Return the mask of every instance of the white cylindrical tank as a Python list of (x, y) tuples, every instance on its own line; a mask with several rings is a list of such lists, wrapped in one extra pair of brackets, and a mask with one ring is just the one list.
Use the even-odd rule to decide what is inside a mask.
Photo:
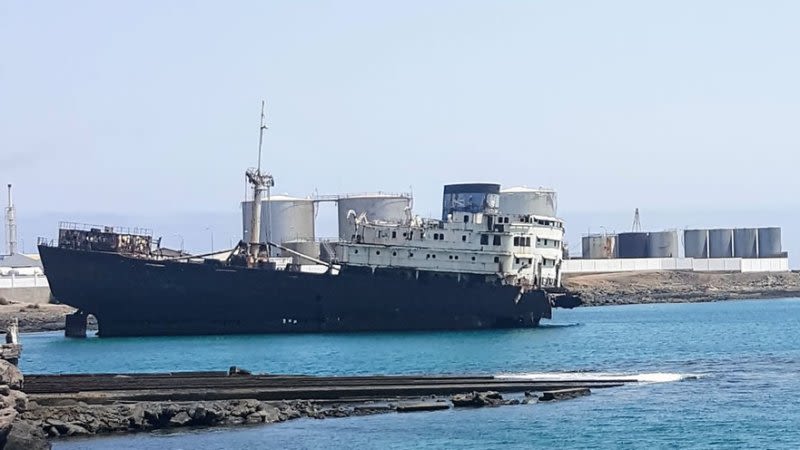
[(557, 193), (553, 190), (540, 188), (536, 189), (524, 187), (514, 187), (500, 190), (500, 200), (499, 209), (501, 213), (516, 215), (526, 215), (528, 214), (551, 217), (556, 217), (557, 213)]
[(767, 258), (778, 257), (783, 256), (781, 238), (781, 227), (767, 227), (758, 229), (758, 236), (759, 258)]
[(708, 234), (709, 238), (709, 254), (710, 258), (729, 258), (733, 257), (733, 229), (711, 229)]
[[(314, 241), (315, 237), (314, 228), (314, 204), (312, 200), (278, 195), (262, 202), (261, 215), (261, 232), (260, 242), (267, 242), (267, 228), (271, 229), (269, 234), (272, 242), (279, 244), (291, 241), (302, 240)], [(249, 228), (252, 211), (252, 201), (246, 201), (242, 203), (243, 223), (243, 237), (245, 242), (249, 242), (250, 236)]]
[(676, 231), (663, 231), (659, 232), (649, 232), (648, 255), (652, 258), (678, 258), (679, 249), (678, 236)]
[(590, 235), (582, 237), (582, 257), (585, 259), (609, 259), (617, 257), (616, 239), (616, 235), (606, 235), (599, 234), (595, 235)]
[(742, 228), (734, 230), (734, 257), (741, 258), (757, 258), (758, 256), (757, 242), (758, 236), (758, 230), (754, 228)]
[[(287, 248), (316, 259), (319, 259), (320, 253), (320, 247), (314, 240), (294, 240), (285, 242), (282, 245)], [(292, 264), (303, 265), (312, 265), (317, 263), (309, 260), (293, 254), (290, 252), (283, 251), (279, 249), (279, 256), (284, 257), (292, 257)]]
[(367, 220), (372, 222), (377, 221), (400, 223), (406, 219), (406, 208), (410, 207), (411, 199), (408, 195), (400, 194), (378, 194), (345, 195), (338, 198), (338, 217), (339, 239), (347, 241), (351, 241), (354, 231), (353, 224), (348, 220), (347, 215), (350, 210), (354, 211), (358, 215), (365, 213)]
[(686, 258), (693, 258), (704, 259), (709, 257), (708, 248), (708, 230), (704, 229), (688, 229), (684, 231), (684, 249)]

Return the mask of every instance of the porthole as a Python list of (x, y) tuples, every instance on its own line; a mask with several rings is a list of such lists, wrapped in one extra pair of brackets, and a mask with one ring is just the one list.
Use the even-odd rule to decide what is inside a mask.
[(381, 254), (380, 250), (376, 250), (376, 255), (380, 255)]
[(397, 254), (394, 250), (392, 253), (392, 256), (397, 256)]
[(475, 261), (476, 259), (475, 255), (474, 257), (473, 255), (471, 258), (472, 261)]
[(358, 249), (355, 249), (354, 252), (356, 254), (358, 254)]

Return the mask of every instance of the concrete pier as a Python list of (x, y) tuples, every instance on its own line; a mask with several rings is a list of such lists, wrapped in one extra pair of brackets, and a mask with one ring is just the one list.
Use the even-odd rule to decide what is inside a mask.
[(67, 315), (65, 321), (65, 336), (71, 338), (85, 338), (87, 330), (87, 315), (81, 311)]

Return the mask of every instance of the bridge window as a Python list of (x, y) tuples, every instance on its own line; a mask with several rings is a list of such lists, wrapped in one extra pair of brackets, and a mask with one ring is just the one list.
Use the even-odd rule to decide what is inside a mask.
[(499, 257), (495, 256), (494, 258), (494, 262), (497, 263), (499, 263)]
[(496, 246), (500, 246), (501, 244), (501, 236), (497, 235), (493, 236), (493, 245)]
[(396, 238), (397, 234), (396, 231), (392, 231), (392, 235), (391, 236), (393, 239)]
[(469, 215), (464, 215), (464, 223), (468, 223), (469, 221)]
[(483, 245), (488, 245), (489, 240), (489, 236), (484, 234), (482, 234), (480, 240), (480, 244)]
[(462, 235), (462, 241), (465, 242), (466, 242), (467, 238), (467, 236), (466, 235)]

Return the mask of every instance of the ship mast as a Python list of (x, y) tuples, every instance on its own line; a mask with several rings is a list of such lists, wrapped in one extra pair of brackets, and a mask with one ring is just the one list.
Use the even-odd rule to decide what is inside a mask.
[(259, 132), (258, 157), (258, 164), (257, 168), (251, 168), (246, 171), (246, 177), (253, 189), (253, 199), (251, 213), (249, 252), (254, 258), (257, 258), (260, 246), (261, 226), (261, 210), (263, 195), (266, 191), (268, 204), (268, 225), (266, 230), (267, 234), (267, 242), (268, 246), (270, 242), (271, 209), (269, 204), (270, 196), (270, 189), (274, 184), (274, 178), (269, 174), (261, 174), (262, 147), (264, 131), (268, 128), (265, 122), (265, 102), (262, 100), (261, 111), (261, 116)]

